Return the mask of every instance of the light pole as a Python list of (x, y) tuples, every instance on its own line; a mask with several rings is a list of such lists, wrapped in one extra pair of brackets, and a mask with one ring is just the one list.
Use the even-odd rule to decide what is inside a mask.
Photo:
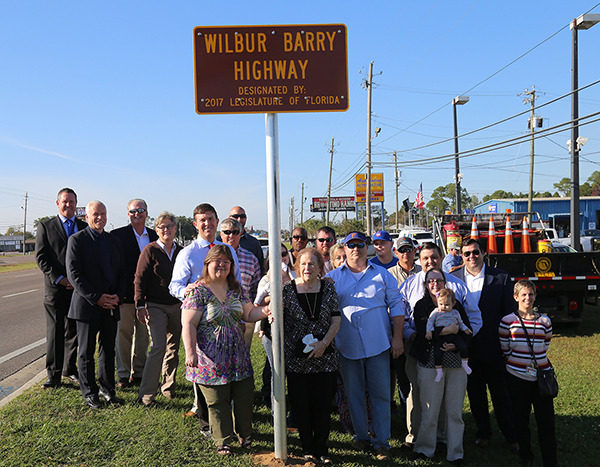
[(466, 104), (469, 100), (469, 96), (458, 96), (452, 100), (453, 111), (454, 133), (455, 166), (455, 185), (456, 193), (455, 191), (456, 203), (456, 213), (460, 214), (462, 210), (461, 207), (461, 188), (460, 181), (462, 177), (460, 176), (459, 159), (458, 137), (457, 118), (456, 106)]
[(580, 149), (578, 140), (579, 130), (578, 99), (578, 45), (577, 40), (578, 36), (577, 29), (588, 29), (600, 21), (600, 14), (585, 14), (573, 20), (571, 24), (572, 34), (572, 96), (571, 109), (572, 113), (571, 140), (570, 150), (571, 154), (571, 200), (570, 204), (571, 212), (570, 220), (571, 242), (571, 247), (578, 251), (580, 250), (580, 201), (579, 196), (580, 192), (579, 188), (579, 151)]

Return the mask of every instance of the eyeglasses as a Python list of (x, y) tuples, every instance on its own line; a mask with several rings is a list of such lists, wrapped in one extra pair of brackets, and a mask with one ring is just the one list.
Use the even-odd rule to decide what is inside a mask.
[(168, 224), (170, 225), (158, 226), (155, 228), (158, 230), (170, 230), (176, 226), (173, 224)]
[(288, 251), (286, 250), (287, 251), (283, 251), (282, 250), (281, 255), (282, 258), (287, 256), (288, 255)]
[(136, 213), (142, 214), (147, 211), (146, 210), (145, 208), (136, 208), (138, 209), (133, 209), (129, 210), (129, 213), (133, 215)]
[(464, 257), (468, 258), (471, 254), (474, 256), (478, 256), (481, 254), (480, 250), (475, 250), (471, 251), (465, 251), (462, 253)]
[(217, 264), (219, 266), (229, 266), (231, 263), (231, 261), (227, 260), (221, 260), (217, 259), (212, 261)]
[(291, 237), (293, 238), (291, 239), (300, 240), (307, 240), (308, 237), (307, 236), (295, 235)]
[(410, 247), (403, 247), (398, 250), (400, 252), (398, 253), (404, 254), (412, 252), (414, 249)]
[(230, 218), (239, 219), (241, 218), (246, 220), (247, 216), (246, 214), (234, 214), (229, 216)]
[(430, 285), (436, 285), (434, 284), (440, 285), (445, 283), (446, 281), (443, 279), (430, 279), (426, 282)]
[(361, 249), (365, 248), (366, 244), (363, 242), (360, 242), (356, 243), (348, 243), (346, 246), (347, 248), (352, 249), (358, 248)]
[(221, 233), (227, 235), (236, 235), (240, 234), (240, 230), (236, 230), (238, 229), (234, 230), (222, 230)]
[(326, 238), (317, 238), (317, 241), (322, 243), (326, 242), (328, 243), (332, 243), (334, 242), (334, 238), (330, 237)]

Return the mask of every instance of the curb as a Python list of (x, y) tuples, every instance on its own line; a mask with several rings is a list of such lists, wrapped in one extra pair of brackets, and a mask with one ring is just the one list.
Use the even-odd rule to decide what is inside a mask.
[[(0, 409), (9, 404), (13, 400), (20, 396), (26, 391), (37, 384), (41, 383), (48, 375), (45, 368), (38, 373), (25, 383), (7, 396), (0, 400)], [(20, 373), (25, 373), (35, 367), (38, 361), (43, 361), (43, 356), (41, 358), (16, 373), (16, 377), (18, 379)], [(15, 375), (12, 376), (2, 381), (4, 382), (13, 379)]]

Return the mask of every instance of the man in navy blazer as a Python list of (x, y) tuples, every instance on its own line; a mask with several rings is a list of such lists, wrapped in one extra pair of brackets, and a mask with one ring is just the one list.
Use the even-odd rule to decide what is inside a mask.
[(496, 418), (501, 432), (512, 449), (518, 449), (512, 408), (506, 386), (505, 375), (505, 366), (499, 340), (498, 328), (501, 319), (514, 311), (516, 302), (513, 298), (513, 288), (510, 276), (506, 272), (484, 264), (483, 251), (478, 241), (474, 239), (470, 239), (463, 243), (462, 252), (464, 267), (450, 273), (465, 282), (469, 290), (477, 299), (483, 322), (481, 330), (471, 341), (469, 349), (469, 365), (473, 372), (468, 376), (467, 390), (472, 414), (477, 425), (476, 444), (483, 448), (488, 446), (492, 435), (488, 405), (486, 385), (490, 392)]
[[(125, 267), (121, 242), (118, 238), (104, 231), (107, 219), (105, 206), (101, 201), (93, 200), (86, 207), (86, 217), (88, 227), (70, 237), (68, 243), (66, 257), (67, 276), (74, 289), (68, 316), (76, 321), (79, 350), (79, 377), (81, 391), (87, 405), (92, 408), (101, 408), (99, 395), (111, 404), (118, 404), (123, 401), (115, 397), (115, 340), (118, 321), (120, 317), (119, 306), (125, 294)], [(98, 374), (99, 387), (96, 382), (94, 356), (98, 334), (99, 349)]]
[(143, 249), (150, 243), (157, 240), (158, 236), (154, 230), (145, 226), (148, 210), (146, 202), (140, 198), (130, 200), (127, 205), (127, 210), (130, 224), (110, 232), (121, 240), (123, 247), (127, 281), (125, 295), (121, 307), (121, 319), (118, 326), (118, 332), (116, 341), (117, 349), (116, 359), (117, 365), (118, 386), (125, 389), (134, 381), (141, 382), (149, 345), (149, 337), (147, 327), (137, 319), (134, 301), (134, 279), (140, 254)]
[(75, 213), (77, 202), (77, 194), (70, 188), (63, 188), (58, 192), (57, 199), (58, 215), (39, 223), (36, 236), (36, 263), (44, 275), (45, 290), (44, 305), (46, 312), (46, 359), (47, 381), (43, 383), (42, 388), (46, 389), (56, 387), (61, 384), (61, 375), (78, 383), (76, 362), (77, 358), (77, 346), (76, 323), (67, 317), (72, 296), (73, 288), (67, 277), (65, 261), (68, 237), (73, 234), (86, 228), (86, 223), (75, 218)]

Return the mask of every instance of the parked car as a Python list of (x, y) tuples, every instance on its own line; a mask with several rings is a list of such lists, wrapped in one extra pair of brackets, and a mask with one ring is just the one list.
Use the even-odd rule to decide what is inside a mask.
[(577, 253), (577, 251), (569, 246), (563, 244), (559, 242), (552, 242), (552, 247), (555, 253), (556, 252), (566, 252)]

